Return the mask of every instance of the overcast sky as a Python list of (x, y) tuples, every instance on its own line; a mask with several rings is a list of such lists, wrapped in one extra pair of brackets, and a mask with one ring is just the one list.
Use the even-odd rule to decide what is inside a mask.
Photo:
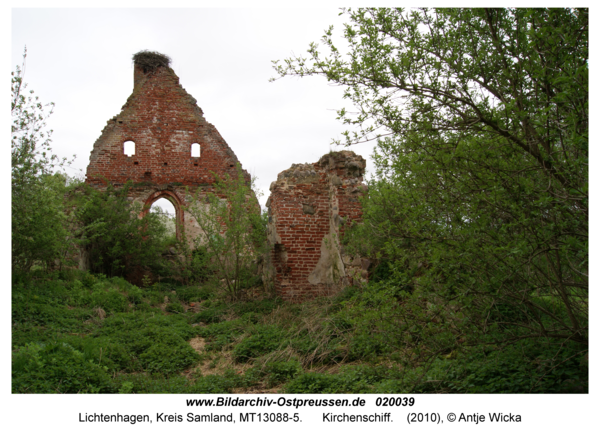
[[(67, 172), (75, 176), (86, 168), (93, 145), (108, 120), (118, 114), (133, 89), (132, 54), (144, 49), (161, 52), (171, 57), (172, 66), (184, 88), (196, 99), (207, 120), (215, 126), (236, 154), (245, 169), (258, 178), (258, 189), (263, 191), (262, 206), (267, 201), (269, 184), (276, 179), (278, 173), (297, 163), (315, 162), (332, 148), (330, 143), (346, 129), (337, 119), (336, 110), (351, 105), (342, 99), (343, 89), (329, 84), (323, 77), (288, 77), (269, 83), (276, 75), (271, 62), (306, 53), (311, 42), (319, 42), (326, 28), (333, 24), (341, 35), (343, 18), (335, 8), (321, 9), (52, 9), (12, 9), (12, 68), (21, 63), (23, 50), (27, 45), (26, 82), (44, 102), (55, 102), (55, 110), (48, 123), (53, 130), (53, 149), (58, 156), (77, 157)], [(351, 149), (366, 158), (372, 153), (373, 143)], [(368, 159), (367, 171), (373, 167)]]

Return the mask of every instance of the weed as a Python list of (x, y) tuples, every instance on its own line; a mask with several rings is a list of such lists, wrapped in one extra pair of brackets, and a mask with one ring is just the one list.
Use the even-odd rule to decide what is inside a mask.
[(62, 342), (52, 342), (54, 343), (29, 344), (20, 348), (13, 354), (12, 373), (12, 393), (84, 393), (115, 392), (110, 379), (104, 368), (85, 360), (84, 355), (67, 344)]
[(234, 359), (238, 362), (245, 362), (249, 360), (276, 350), (283, 344), (288, 341), (284, 330), (274, 325), (258, 325), (254, 327), (251, 335), (243, 340), (234, 347), (233, 353)]

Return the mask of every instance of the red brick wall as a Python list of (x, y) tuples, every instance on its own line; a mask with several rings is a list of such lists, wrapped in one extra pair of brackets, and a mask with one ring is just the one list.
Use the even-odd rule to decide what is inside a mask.
[[(134, 90), (119, 114), (108, 121), (92, 150), (86, 174), (86, 182), (100, 189), (106, 188), (106, 180), (118, 187), (130, 180), (135, 183), (130, 198), (144, 204), (149, 204), (163, 196), (174, 204), (180, 221), (185, 223), (186, 233), (193, 235), (198, 229), (192, 217), (182, 210), (190, 196), (187, 191), (194, 193), (199, 190), (201, 195), (211, 190), (215, 179), (213, 172), (220, 176), (227, 174), (234, 176), (238, 159), (214, 126), (204, 119), (202, 110), (196, 105), (196, 100), (184, 90), (173, 70), (167, 67), (159, 67), (147, 73), (134, 64)], [(125, 141), (134, 141), (135, 153), (132, 157), (124, 154)], [(191, 157), (191, 147), (192, 143), (200, 143), (201, 157)], [(244, 171), (245, 179), (250, 182), (250, 175)]]
[(272, 245), (270, 264), (275, 291), (285, 299), (298, 300), (331, 293), (350, 283), (351, 270), (353, 259), (344, 256), (339, 240), (351, 221), (359, 221), (362, 214), (359, 198), (367, 188), (362, 182), (366, 161), (349, 150), (326, 155), (315, 164), (295, 164), (289, 169), (279, 174), (277, 180), (271, 184), (271, 194), (267, 204), (269, 212), (269, 241)]

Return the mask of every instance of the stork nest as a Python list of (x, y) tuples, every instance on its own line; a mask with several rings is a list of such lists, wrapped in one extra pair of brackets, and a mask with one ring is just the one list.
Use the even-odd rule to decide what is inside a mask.
[(144, 73), (147, 73), (153, 71), (160, 66), (164, 67), (168, 67), (171, 62), (171, 58), (163, 54), (153, 51), (143, 50), (133, 55), (133, 60), (134, 64), (143, 69)]

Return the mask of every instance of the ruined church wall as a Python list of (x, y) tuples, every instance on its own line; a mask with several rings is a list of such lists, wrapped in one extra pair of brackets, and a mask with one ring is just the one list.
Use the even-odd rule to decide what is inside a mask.
[(270, 185), (271, 194), (267, 203), (269, 219), (268, 233), (271, 250), (269, 267), (276, 293), (285, 299), (298, 301), (316, 296), (331, 294), (350, 284), (366, 280), (366, 272), (361, 268), (369, 266), (359, 258), (352, 258), (344, 254), (340, 241), (347, 227), (354, 221), (360, 221), (362, 214), (359, 198), (366, 192), (366, 186), (362, 183), (366, 162), (362, 157), (350, 151), (329, 153), (313, 164), (295, 164), (289, 169), (279, 174), (277, 180)]
[[(215, 177), (236, 176), (236, 166), (240, 162), (214, 126), (206, 121), (194, 98), (185, 91), (175, 73), (169, 67), (159, 67), (146, 73), (138, 65), (134, 65), (134, 89), (120, 113), (108, 121), (100, 136), (94, 144), (86, 174), (86, 182), (101, 191), (110, 183), (118, 188), (130, 180), (133, 186), (130, 190), (129, 199), (142, 205), (150, 205), (159, 198), (165, 198), (172, 202), (176, 210), (178, 221), (188, 239), (192, 239), (199, 234), (199, 227), (192, 215), (185, 211), (185, 207), (196, 204), (193, 197), (198, 196), (201, 203), (208, 192), (214, 192)], [(135, 142), (135, 154), (130, 156), (125, 154), (124, 142)], [(195, 142), (200, 145), (200, 157), (192, 157), (192, 146)], [(245, 181), (250, 182), (250, 175), (244, 170)]]

